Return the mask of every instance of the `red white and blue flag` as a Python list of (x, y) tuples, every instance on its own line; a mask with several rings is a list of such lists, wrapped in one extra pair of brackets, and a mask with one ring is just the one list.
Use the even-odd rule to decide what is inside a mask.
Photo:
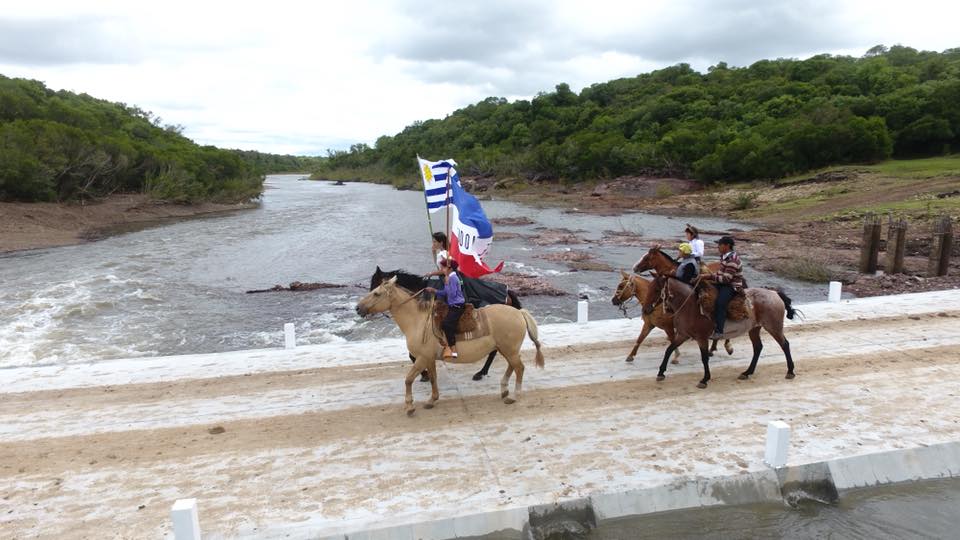
[(476, 278), (489, 273), (501, 271), (503, 265), (502, 261), (494, 270), (490, 268), (481, 260), (492, 244), (493, 236), (492, 226), (477, 199), (465, 191), (461, 185), (459, 176), (455, 168), (456, 164), (452, 159), (434, 162), (418, 158), (422, 177), (424, 182), (424, 190), (428, 211), (432, 213), (449, 206), (451, 227), (450, 236), (449, 256), (458, 263), (460, 272), (467, 277)]

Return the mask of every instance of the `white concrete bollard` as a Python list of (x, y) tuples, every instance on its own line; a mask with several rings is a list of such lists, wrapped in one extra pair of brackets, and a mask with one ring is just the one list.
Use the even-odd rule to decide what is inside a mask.
[(786, 464), (790, 433), (790, 426), (784, 422), (780, 421), (770, 421), (768, 425), (766, 441), (765, 463), (774, 468), (778, 468), (782, 467)]
[(197, 509), (197, 500), (194, 498), (177, 500), (172, 507), (171, 514), (174, 536), (175, 540), (201, 540)]
[(291, 349), (295, 348), (296, 344), (295, 331), (295, 327), (293, 323), (284, 323), (284, 333), (285, 349)]
[(828, 301), (833, 303), (840, 302), (841, 298), (842, 287), (842, 283), (837, 281), (829, 281), (829, 286)]
[(582, 300), (578, 302), (577, 317), (577, 323), (584, 323), (588, 322), (588, 300)]

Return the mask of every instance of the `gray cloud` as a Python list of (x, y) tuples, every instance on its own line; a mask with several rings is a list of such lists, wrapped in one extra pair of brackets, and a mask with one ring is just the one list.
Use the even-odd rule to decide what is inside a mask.
[(78, 17), (73, 19), (53, 18), (19, 19), (0, 18), (0, 63), (40, 66), (84, 63), (103, 64), (133, 63), (139, 59), (135, 39), (124, 30), (123, 26), (105, 17)]
[[(860, 44), (855, 22), (846, 19), (842, 8), (825, 0), (801, 3), (790, 0), (733, 0), (719, 1), (700, 0), (673, 4), (650, 19), (635, 15), (635, 23), (625, 26), (612, 9), (609, 17), (620, 30), (596, 34), (553, 16), (550, 2), (524, 2), (445, 3), (442, 7), (427, 6), (420, 2), (406, 5), (403, 14), (411, 19), (400, 32), (383, 36), (372, 51), (381, 56), (394, 56), (407, 62), (408, 70), (422, 80), (438, 83), (466, 84), (487, 89), (491, 95), (526, 95), (551, 90), (557, 82), (566, 81), (575, 85), (576, 74), (564, 73), (564, 62), (605, 53), (621, 53), (646, 64), (665, 65), (686, 61), (701, 69), (721, 61), (734, 65), (747, 65), (761, 58), (803, 56)], [(602, 81), (585, 79), (582, 84)]]
[(712, 59), (711, 63), (722, 61), (737, 65), (749, 64), (758, 59), (810, 54), (857, 45), (858, 41), (856, 26), (846, 19), (835, 3), (821, 0), (801, 3), (790, 0), (770, 0), (763, 2), (753, 2), (746, 0), (729, 0), (725, 2), (701, 1), (677, 5), (672, 12), (657, 19), (657, 28), (629, 34), (612, 35), (588, 44), (594, 50), (615, 50), (659, 62), (676, 62), (680, 59)]

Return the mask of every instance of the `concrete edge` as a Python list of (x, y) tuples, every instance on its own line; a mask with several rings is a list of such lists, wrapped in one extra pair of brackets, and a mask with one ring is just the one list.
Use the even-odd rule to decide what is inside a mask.
[(670, 484), (615, 493), (601, 493), (560, 502), (513, 508), (431, 521), (321, 537), (325, 540), (439, 540), (471, 538), (492, 535), (506, 539), (536, 540), (559, 530), (591, 529), (609, 520), (660, 512), (719, 505), (737, 505), (768, 502), (794, 504), (799, 498), (812, 498), (826, 502), (835, 502), (847, 490), (910, 481), (960, 477), (960, 440), (936, 445), (890, 451), (773, 469), (768, 469), (730, 476), (679, 480)]

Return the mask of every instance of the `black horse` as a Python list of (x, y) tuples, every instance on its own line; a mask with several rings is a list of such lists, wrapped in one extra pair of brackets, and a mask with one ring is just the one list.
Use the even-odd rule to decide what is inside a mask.
[[(507, 304), (519, 310), (522, 306), (516, 293), (502, 284), (465, 277), (461, 277), (465, 299), (477, 308), (491, 304)], [(371, 291), (377, 287), (384, 281), (396, 277), (398, 285), (414, 294), (427, 286), (431, 286), (430, 279), (400, 269), (389, 271), (382, 271), (378, 265), (371, 278), (370, 287)], [(473, 375), (473, 380), (479, 381), (488, 374), (489, 369), (496, 355), (496, 351), (491, 351), (481, 370)], [(421, 380), (426, 381), (430, 380), (425, 370), (421, 375)], [(435, 282), (431, 285), (439, 289), (443, 285)], [(411, 362), (415, 362), (415, 358), (409, 354)]]

